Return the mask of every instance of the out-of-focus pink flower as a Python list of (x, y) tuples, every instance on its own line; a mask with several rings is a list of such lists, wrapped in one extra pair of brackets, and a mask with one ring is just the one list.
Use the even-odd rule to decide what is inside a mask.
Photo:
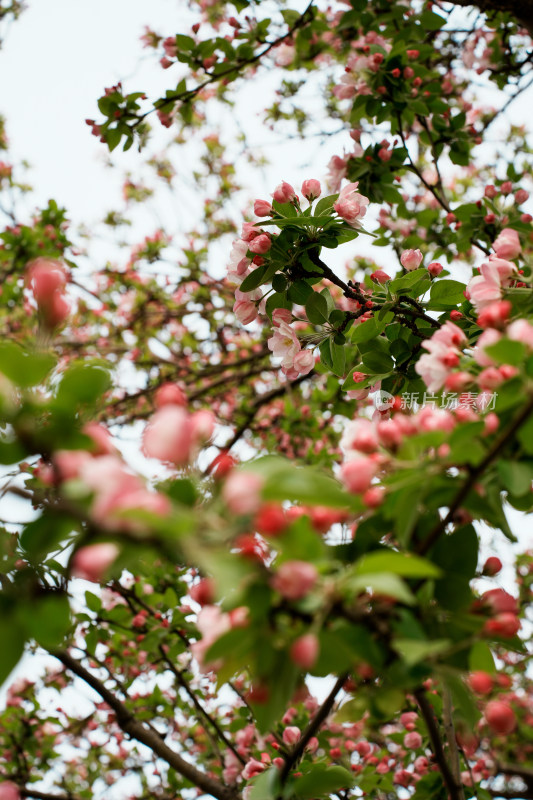
[(284, 743), (290, 746), (296, 744), (299, 740), (301, 736), (301, 730), (296, 726), (287, 726), (284, 730), (282, 736)]
[(263, 479), (258, 475), (252, 472), (247, 472), (238, 470), (234, 470), (229, 475), (224, 485), (222, 492), (223, 497), (230, 510), (236, 514), (251, 514), (258, 510), (262, 501), (261, 494), (261, 490), (263, 486)]
[(493, 243), (494, 250), (499, 259), (515, 259), (521, 254), (522, 250), (518, 234), (516, 230), (509, 228), (504, 228)]
[(163, 462), (180, 466), (189, 462), (193, 442), (189, 415), (185, 409), (179, 406), (167, 405), (160, 409), (153, 415), (143, 433), (143, 451), (146, 456), (157, 459)]
[(73, 576), (93, 582), (99, 582), (116, 559), (119, 553), (119, 548), (114, 543), (99, 543), (80, 548), (75, 552), (71, 564), (71, 572)]
[(349, 492), (359, 494), (363, 493), (370, 488), (372, 480), (375, 476), (378, 468), (376, 462), (369, 458), (354, 458), (344, 463), (341, 468), (341, 480)]
[(253, 758), (251, 758), (246, 764), (241, 774), (245, 780), (249, 780), (263, 772), (267, 768), (267, 764), (261, 762)]
[(505, 333), (506, 336), (510, 339), (521, 342), (530, 349), (533, 349), (533, 325), (528, 321), (524, 319), (520, 319), (513, 322), (509, 325)]
[(288, 600), (299, 600), (306, 596), (315, 586), (318, 578), (318, 573), (314, 565), (304, 561), (295, 560), (285, 562), (279, 567), (271, 580), (272, 587)]
[(374, 424), (369, 419), (359, 418), (350, 422), (346, 427), (340, 442), (341, 448), (347, 453), (355, 451), (367, 454), (375, 452), (378, 447), (379, 443)]
[(301, 636), (293, 642), (290, 648), (290, 657), (292, 662), (303, 669), (308, 670), (312, 668), (316, 662), (319, 652), (319, 642), (317, 636), (312, 633), (308, 633)]
[(158, 409), (168, 405), (186, 406), (186, 398), (181, 388), (177, 385), (173, 383), (168, 382), (161, 385), (156, 391), (154, 395), (154, 404)]

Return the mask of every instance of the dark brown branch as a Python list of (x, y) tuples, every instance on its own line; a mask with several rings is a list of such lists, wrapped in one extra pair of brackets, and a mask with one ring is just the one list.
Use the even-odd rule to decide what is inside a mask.
[(417, 548), (417, 553), (424, 555), (430, 549), (453, 519), (456, 512), (460, 507), (480, 477), (496, 458), (518, 430), (527, 420), (533, 411), (533, 395), (530, 395), (528, 402), (507, 428), (496, 440), (484, 458), (476, 467), (472, 468), (467, 478), (450, 504), (447, 514), (432, 530), (426, 538), (422, 540)]
[(447, 790), (448, 790), (450, 800), (461, 800), (461, 787), (456, 781), (448, 763), (445, 755), (438, 725), (431, 705), (429, 702), (423, 689), (418, 689), (414, 692), (414, 696), (419, 706), (427, 728), (430, 739), (433, 752)]
[(338, 678), (330, 693), (310, 721), (299, 740), (287, 756), (280, 777), (282, 785), (289, 775), (291, 770), (303, 755), (305, 748), (310, 740), (317, 732), (331, 711), (335, 702), (337, 696), (347, 679), (348, 673), (345, 673)]
[(218, 723), (201, 704), (181, 672), (177, 669), (172, 662), (166, 655), (162, 646), (159, 649), (164, 661), (176, 679), (178, 683), (186, 692), (200, 716), (210, 724), (226, 747), (230, 749), (241, 763), (244, 766), (246, 762), (236, 749), (232, 742), (228, 738)]
[(66, 651), (50, 651), (53, 656), (63, 663), (65, 667), (80, 678), (98, 693), (104, 702), (114, 711), (117, 722), (121, 729), (134, 739), (148, 747), (157, 756), (162, 759), (177, 772), (191, 782), (205, 793), (213, 796), (219, 800), (235, 800), (236, 796), (235, 792), (218, 781), (208, 776), (169, 747), (155, 730), (149, 728), (133, 716), (127, 708), (103, 683), (84, 667)]

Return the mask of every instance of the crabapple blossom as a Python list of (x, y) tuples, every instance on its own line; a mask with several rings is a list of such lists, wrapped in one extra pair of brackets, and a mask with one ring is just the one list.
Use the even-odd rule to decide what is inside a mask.
[(486, 707), (484, 712), (487, 723), (494, 732), (501, 735), (506, 735), (511, 733), (515, 728), (517, 723), (515, 714), (509, 705), (503, 701), (495, 700), (489, 702)]
[(403, 251), (400, 257), (400, 261), (402, 265), (406, 270), (411, 271), (417, 269), (420, 265), (423, 259), (423, 255), (419, 249), (413, 250), (412, 248), (407, 250)]
[(222, 492), (225, 501), (231, 511), (236, 514), (247, 514), (252, 513), (258, 510), (261, 504), (261, 490), (263, 486), (263, 479), (258, 475), (252, 472), (247, 472), (233, 469), (230, 473), (224, 484)]
[(365, 197), (357, 192), (358, 186), (358, 182), (348, 184), (342, 189), (336, 202), (333, 207), (339, 216), (343, 219), (352, 227), (356, 228), (360, 226), (359, 219), (365, 216), (369, 200)]
[(302, 195), (310, 202), (316, 199), (321, 195), (321, 186), (319, 181), (315, 179), (308, 179), (303, 182), (301, 189)]
[(302, 599), (313, 589), (318, 579), (318, 573), (314, 565), (304, 561), (293, 560), (284, 562), (276, 571), (271, 580), (272, 587), (282, 595), (285, 599), (293, 601)]
[(287, 182), (284, 181), (278, 185), (272, 194), (273, 199), (278, 202), (282, 204), (288, 203), (297, 200), (297, 196), (293, 187)]
[(82, 547), (75, 552), (71, 563), (71, 572), (73, 576), (96, 583), (100, 582), (107, 571), (115, 561), (119, 553), (119, 549), (117, 545), (109, 542), (89, 545)]
[(373, 479), (376, 476), (378, 469), (376, 462), (367, 457), (365, 458), (354, 458), (347, 461), (342, 465), (340, 475), (342, 481), (349, 492), (359, 494), (364, 492), (369, 489)]
[(522, 250), (518, 234), (516, 230), (509, 228), (504, 228), (493, 243), (493, 248), (498, 258), (505, 259), (515, 259), (521, 254)]
[(290, 657), (292, 662), (303, 669), (308, 670), (312, 668), (316, 662), (319, 652), (319, 642), (317, 636), (312, 633), (308, 633), (301, 636), (293, 642), (290, 648)]
[(193, 441), (189, 415), (187, 411), (182, 407), (174, 405), (168, 405), (159, 409), (151, 418), (143, 434), (143, 451), (146, 456), (177, 466), (187, 464), (190, 458)]

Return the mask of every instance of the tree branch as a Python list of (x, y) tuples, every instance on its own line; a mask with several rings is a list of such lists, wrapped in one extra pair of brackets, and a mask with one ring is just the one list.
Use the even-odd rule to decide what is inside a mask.
[(434, 715), (433, 709), (427, 698), (424, 689), (416, 689), (413, 694), (419, 706), (429, 734), (433, 752), (445, 785), (448, 791), (450, 800), (461, 800), (462, 794), (462, 786), (458, 784), (446, 759), (437, 722)]
[(148, 747), (154, 754), (162, 759), (177, 772), (207, 794), (211, 795), (219, 800), (234, 800), (237, 796), (235, 792), (218, 781), (208, 776), (169, 747), (155, 730), (148, 728), (134, 717), (127, 708), (99, 679), (86, 669), (66, 651), (60, 650), (50, 652), (55, 657), (68, 669), (84, 681), (99, 694), (102, 699), (115, 713), (117, 722), (121, 729), (134, 739)]
[(280, 776), (282, 785), (289, 775), (292, 768), (301, 758), (308, 743), (318, 730), (329, 714), (335, 702), (337, 696), (344, 684), (349, 674), (344, 672), (337, 680), (330, 693), (310, 721), (299, 740), (294, 747), (288, 754)]
[(533, 37), (533, 4), (530, 2), (523, 2), (523, 0), (446, 0), (447, 3), (464, 7), (476, 7), (486, 14), (497, 13), (501, 12), (510, 14), (519, 24), (524, 26)]

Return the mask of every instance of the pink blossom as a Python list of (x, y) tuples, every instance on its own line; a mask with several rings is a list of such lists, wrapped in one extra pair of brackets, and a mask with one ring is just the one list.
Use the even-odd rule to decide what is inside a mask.
[(14, 782), (8, 781), (3, 781), (0, 784), (0, 800), (20, 800), (21, 796), (18, 788)]
[(332, 192), (335, 192), (339, 190), (342, 180), (346, 177), (347, 169), (347, 158), (342, 158), (339, 156), (333, 156), (330, 160), (328, 164), (329, 175), (328, 176), (328, 184)]
[(154, 397), (154, 404), (158, 409), (168, 405), (186, 406), (186, 398), (181, 388), (176, 384), (168, 382), (161, 385), (156, 391)]
[(489, 304), (480, 311), (477, 321), (478, 325), (483, 328), (502, 328), (505, 324), (509, 317), (512, 307), (511, 303), (506, 300), (500, 300)]
[(193, 442), (198, 445), (207, 443), (213, 435), (215, 428), (215, 416), (211, 411), (205, 410), (201, 410), (192, 414), (190, 418), (191, 432)]
[(194, 657), (198, 662), (202, 671), (206, 671), (209, 667), (216, 669), (218, 664), (205, 664), (205, 657), (207, 652), (216, 640), (231, 629), (231, 623), (229, 614), (222, 612), (218, 606), (214, 605), (206, 605), (201, 610), (197, 618), (196, 625), (202, 636), (200, 640), (191, 645), (191, 651)]
[(370, 487), (371, 483), (377, 472), (377, 466), (375, 462), (369, 458), (355, 458), (344, 463), (341, 468), (341, 479), (348, 491), (352, 493), (363, 493)]
[(370, 420), (362, 418), (358, 418), (349, 423), (346, 427), (340, 442), (341, 448), (346, 452), (357, 451), (368, 454), (376, 451), (379, 443), (374, 424)]
[(263, 484), (263, 479), (255, 473), (238, 470), (234, 470), (229, 475), (224, 485), (222, 493), (224, 499), (230, 510), (236, 514), (251, 514), (258, 510), (262, 502), (261, 491)]
[(295, 46), (284, 42), (277, 47), (274, 52), (274, 59), (276, 64), (282, 67), (286, 67), (293, 63), (295, 58), (296, 50)]
[(244, 222), (242, 228), (241, 236), (242, 240), (248, 243), (258, 236), (263, 232), (252, 223), (248, 222)]
[(284, 743), (290, 746), (296, 744), (299, 740), (301, 736), (301, 730), (296, 726), (289, 726), (284, 729), (282, 736)]
[(241, 774), (245, 780), (249, 780), (254, 777), (258, 775), (265, 770), (267, 765), (253, 758), (251, 758), (246, 764)]
[(312, 633), (308, 633), (301, 636), (293, 642), (290, 648), (290, 657), (293, 663), (305, 670), (311, 669), (314, 665), (318, 657), (319, 651), (319, 642), (317, 636)]
[(272, 352), (274, 357), (282, 359), (282, 366), (290, 368), (293, 366), (294, 358), (301, 349), (300, 343), (293, 328), (285, 322), (281, 321), (275, 330), (273, 336), (268, 339), (267, 343), (268, 347)]
[(512, 340), (521, 342), (529, 348), (533, 350), (533, 325), (528, 321), (524, 319), (513, 321), (508, 327), (505, 335)]
[(229, 261), (227, 266), (228, 270), (228, 279), (234, 283), (240, 283), (245, 275), (252, 261), (247, 257), (248, 247), (248, 243), (241, 239), (237, 239), (233, 243)]
[(297, 196), (293, 187), (287, 182), (284, 181), (278, 185), (272, 194), (273, 199), (278, 202), (282, 204), (288, 203), (297, 200)]
[(418, 732), (414, 731), (413, 732), (407, 733), (404, 738), (403, 741), (404, 746), (408, 749), (418, 749), (422, 744), (422, 737)]
[(406, 270), (411, 271), (417, 269), (420, 265), (423, 259), (423, 255), (419, 249), (413, 250), (414, 249), (409, 249), (402, 252), (400, 257), (400, 261), (402, 265)]
[(493, 359), (485, 353), (485, 348), (497, 343), (503, 335), (498, 331), (489, 327), (481, 334), (473, 351), (473, 356), (475, 360), (480, 366), (487, 367), (493, 365), (494, 363)]
[(184, 465), (189, 461), (191, 454), (192, 441), (190, 419), (186, 410), (180, 406), (168, 405), (160, 409), (153, 415), (143, 433), (143, 451), (146, 456), (178, 466)]
[(272, 322), (275, 327), (279, 327), (280, 323), (283, 322), (289, 325), (292, 321), (292, 311), (288, 309), (282, 308), (276, 308), (272, 314)]
[(249, 300), (236, 300), (233, 306), (233, 312), (240, 323), (244, 325), (249, 324), (255, 320), (258, 316), (258, 311), (256, 303)]
[(265, 233), (262, 233), (248, 243), (248, 249), (255, 254), (265, 254), (270, 250), (272, 243), (269, 235)]
[(310, 203), (321, 195), (321, 186), (319, 181), (315, 179), (308, 179), (303, 182), (301, 189), (303, 195)]
[(429, 351), (420, 358), (415, 366), (415, 371), (420, 375), (431, 392), (435, 392), (443, 386), (451, 369), (459, 363), (459, 348), (467, 342), (466, 337), (462, 330), (452, 322), (448, 321), (436, 331), (430, 339), (424, 341), (422, 346)]
[(259, 217), (263, 217), (270, 216), (273, 212), (273, 207), (268, 201), (260, 199), (256, 199), (254, 203), (254, 211), (255, 215)]
[(356, 227), (360, 226), (359, 219), (365, 216), (369, 200), (365, 197), (357, 192), (358, 182), (348, 184), (342, 189), (336, 202), (333, 207), (337, 214), (341, 217), (352, 227)]
[(311, 350), (300, 350), (295, 356), (293, 360), (293, 368), (301, 375), (306, 375), (312, 370), (315, 364), (315, 359)]
[(372, 272), (370, 276), (371, 280), (378, 283), (383, 284), (392, 279), (385, 271), (379, 269)]
[(518, 234), (516, 230), (509, 228), (504, 228), (493, 243), (493, 247), (498, 258), (505, 259), (514, 259), (518, 257), (522, 251)]
[(318, 578), (318, 573), (314, 565), (307, 562), (296, 560), (284, 562), (278, 569), (271, 580), (272, 587), (282, 595), (286, 600), (299, 600), (306, 596), (314, 587)]
[(91, 438), (93, 442), (92, 452), (98, 455), (112, 454), (116, 452), (115, 448), (108, 430), (104, 425), (92, 421), (87, 423), (83, 427), (83, 433)]
[(87, 580), (95, 583), (100, 582), (107, 570), (115, 561), (119, 553), (119, 549), (114, 543), (99, 543), (83, 547), (76, 551), (72, 559), (71, 566), (71, 572), (73, 576)]
[(436, 277), (443, 271), (443, 266), (438, 262), (432, 262), (427, 267), (428, 271), (431, 276)]

